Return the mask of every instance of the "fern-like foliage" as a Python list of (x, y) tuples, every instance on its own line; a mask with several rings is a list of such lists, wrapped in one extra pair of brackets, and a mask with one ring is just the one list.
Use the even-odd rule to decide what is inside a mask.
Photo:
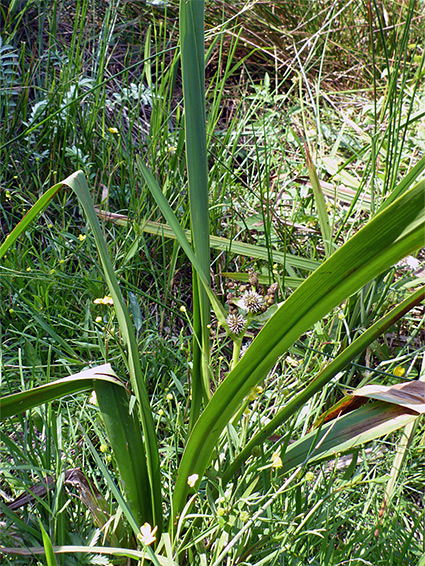
[(18, 86), (20, 81), (19, 66), (19, 55), (16, 49), (12, 45), (4, 44), (0, 35), (0, 118), (4, 119), (7, 115), (16, 105), (15, 99), (18, 93)]

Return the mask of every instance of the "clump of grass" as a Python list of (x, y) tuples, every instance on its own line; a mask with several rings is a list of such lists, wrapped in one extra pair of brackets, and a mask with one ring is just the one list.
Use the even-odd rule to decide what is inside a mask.
[[(2, 163), (1, 227), (4, 237), (47, 187), (77, 168), (83, 169), (100, 210), (124, 214), (123, 223), (102, 222), (105, 241), (134, 325), (142, 373), (150, 399), (163, 483), (162, 492), (168, 514), (178, 466), (189, 432), (191, 369), (195, 363), (189, 343), (192, 325), (191, 271), (178, 243), (141, 232), (144, 220), (163, 220), (135, 164), (141, 151), (183, 227), (190, 228), (182, 119), (173, 7), (161, 13), (155, 7), (138, 14), (139, 35), (126, 20), (127, 13), (110, 4), (94, 24), (97, 35), (87, 33), (90, 4), (82, 1), (72, 26), (60, 28), (65, 7), (61, 2), (37, 12), (11, 13), (8, 40), (20, 55), (23, 86), (20, 96), (11, 93), (1, 141)], [(280, 298), (287, 297), (310, 271), (307, 260), (323, 261), (324, 249), (303, 150), (304, 139), (309, 143), (323, 191), (335, 247), (341, 245), (377, 210), (406, 174), (421, 175), (422, 159), (412, 151), (421, 140), (421, 64), (406, 32), (398, 31), (399, 44), (378, 25), (382, 46), (374, 45), (377, 70), (386, 65), (388, 74), (381, 79), (375, 71), (375, 103), (368, 102), (370, 93), (330, 91), (330, 84), (346, 82), (346, 68), (356, 72), (351, 61), (343, 61), (336, 78), (327, 71), (355, 26), (327, 33), (339, 10), (312, 16), (297, 2), (289, 23), (281, 5), (255, 4), (251, 13), (225, 13), (218, 46), (211, 52), (207, 93), (210, 220), (212, 234), (252, 244), (252, 257), (214, 251), (213, 270), (247, 277), (254, 266), (263, 285), (278, 281)], [(420, 376), (419, 351), (401, 343), (389, 348), (384, 341), (376, 342), (292, 416), (258, 445), (238, 475), (223, 476), (250, 440), (322, 370), (392, 306), (403, 300), (414, 276), (392, 268), (326, 316), (291, 346), (287, 356), (278, 360), (262, 386), (249, 394), (239, 420), (230, 421), (215, 448), (217, 455), (202, 481), (201, 489), (189, 493), (193, 509), (185, 508), (178, 519), (170, 556), (178, 563), (220, 564), (223, 559), (236, 564), (321, 562), (337, 565), (348, 559), (378, 565), (389, 548), (389, 563), (398, 564), (401, 556), (414, 562), (421, 554), (420, 511), (415, 506), (423, 472), (418, 462), (421, 450), (416, 437), (410, 455), (415, 474), (403, 471), (382, 525), (376, 522), (386, 476), (390, 471), (396, 436), (374, 446), (374, 456), (364, 453), (346, 469), (320, 463), (283, 478), (279, 473), (279, 459), (289, 447), (289, 438), (302, 438), (322, 412), (342, 396), (342, 389), (378, 379), (391, 385), (401, 364), (409, 378)], [(102, 279), (95, 243), (75, 197), (66, 192), (2, 259), (1, 274), (2, 394), (31, 389), (100, 361), (111, 362), (120, 374), (126, 376), (121, 327), (112, 305), (93, 303), (109, 293)], [(54, 545), (95, 542), (131, 547), (137, 544), (123, 516), (124, 502), (114, 490), (119, 466), (97, 407), (88, 394), (76, 394), (70, 403), (57, 400), (9, 421), (1, 433), (1, 456), (7, 479), (2, 494), (9, 503), (40, 481), (44, 486), (53, 478), (52, 488), (19, 510), (5, 509), (2, 545), (40, 546), (43, 542), (37, 522), (40, 518)], [(100, 523), (81, 501), (77, 483), (67, 483), (67, 472), (78, 467), (90, 482), (92, 493), (102, 494), (109, 524)], [(231, 365), (231, 342), (215, 325), (211, 364), (221, 381)], [(40, 60), (32, 61), (29, 48), (18, 45), (17, 18), (27, 18), (30, 45), (38, 45)], [(292, 36), (290, 53), (300, 74), (287, 86), (292, 72), (280, 37), (282, 20)], [(208, 25), (218, 25), (216, 8), (237, 12), (239, 6), (215, 3), (207, 6)], [(415, 312), (401, 333), (418, 334), (423, 316)], [(292, 253), (306, 262), (287, 268)], [(303, 51), (307, 29), (313, 39), (312, 47)], [(236, 40), (233, 23), (245, 22)], [(29, 556), (16, 557), (10, 562), (28, 564)], [(288, 263), (275, 263), (278, 252), (288, 257)], [(372, 37), (362, 23), (362, 42)], [(266, 257), (257, 258), (259, 246), (266, 248)], [(351, 12), (356, 26), (362, 14)], [(355, 96), (354, 110), (346, 109)]]

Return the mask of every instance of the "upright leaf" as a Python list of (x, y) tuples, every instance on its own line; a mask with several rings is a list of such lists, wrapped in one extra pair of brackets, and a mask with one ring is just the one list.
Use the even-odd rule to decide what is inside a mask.
[[(183, 88), (185, 136), (189, 194), (191, 239), (195, 254), (209, 280), (210, 262), (208, 184), (205, 96), (204, 28), (204, 0), (180, 0), (180, 40)], [(208, 296), (196, 272), (193, 272), (193, 323), (194, 329), (193, 352), (191, 427), (200, 413), (202, 397), (209, 398), (210, 378), (209, 374), (210, 360), (209, 334), (210, 306)]]
[(174, 514), (179, 513), (184, 506), (188, 492), (187, 477), (195, 473), (202, 477), (221, 433), (251, 388), (264, 379), (277, 360), (303, 333), (351, 294), (355, 292), (370, 280), (406, 255), (424, 244), (425, 204), (424, 197), (425, 181), (422, 181), (376, 216), (327, 260), (289, 297), (264, 326), (235, 368), (228, 375), (217, 390), (193, 429), (180, 464), (174, 495)]

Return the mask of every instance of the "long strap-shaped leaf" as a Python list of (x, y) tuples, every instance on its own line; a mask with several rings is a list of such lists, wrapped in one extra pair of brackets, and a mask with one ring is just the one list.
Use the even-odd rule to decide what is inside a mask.
[(283, 466), (279, 471), (279, 475), (289, 471), (306, 461), (307, 457), (312, 461), (329, 457), (334, 457), (336, 453), (343, 453), (372, 440), (390, 433), (401, 428), (418, 419), (420, 415), (404, 407), (382, 402), (375, 402), (364, 406), (322, 426), (319, 430), (314, 430), (292, 444), (282, 456)]
[(193, 473), (201, 477), (210, 461), (213, 450), (223, 430), (251, 388), (263, 380), (278, 358), (305, 332), (332, 309), (374, 277), (411, 252), (424, 244), (425, 205), (424, 193), (425, 182), (421, 182), (381, 212), (347, 242), (311, 275), (285, 302), (270, 319), (257, 336), (241, 360), (225, 379), (215, 393), (193, 429), (180, 464), (174, 495), (174, 514), (178, 514), (184, 506), (188, 492), (187, 477)]
[(0, 420), (16, 415), (26, 410), (68, 395), (87, 390), (93, 389), (96, 380), (105, 381), (117, 387), (124, 387), (116, 378), (116, 374), (108, 363), (103, 365), (88, 369), (78, 373), (41, 386), (0, 398)]
[[(69, 187), (74, 191), (83, 207), (94, 236), (102, 265), (105, 279), (114, 302), (115, 311), (125, 345), (127, 357), (126, 361), (134, 393), (137, 399), (143, 429), (145, 454), (150, 485), (152, 517), (160, 532), (162, 528), (162, 502), (160, 464), (154, 423), (138, 353), (138, 347), (132, 323), (115, 275), (87, 183), (83, 171), (77, 171), (60, 183), (53, 186), (41, 197), (9, 235), (0, 247), (0, 259), (22, 233), (33, 219), (46, 207), (59, 190), (65, 186)], [(138, 470), (134, 468), (133, 472), (136, 480), (136, 476), (140, 479)]]
[[(124, 302), (101, 229), (87, 183), (84, 175), (80, 170), (66, 179), (63, 184), (68, 185), (76, 194), (83, 207), (95, 239), (103, 269), (105, 279), (114, 302), (115, 311), (126, 349), (128, 369), (134, 393), (137, 398), (144, 436), (144, 441), (150, 486), (152, 514), (155, 525), (161, 530), (162, 526), (162, 502), (160, 464), (154, 422), (138, 353), (138, 347), (133, 325), (127, 308)], [(134, 474), (136, 477), (138, 472), (134, 468)]]
[[(209, 283), (210, 257), (209, 230), (208, 176), (206, 134), (204, 40), (204, 0), (180, 0), (179, 23), (183, 87), (185, 138), (189, 194), (191, 239), (195, 254), (200, 263)], [(209, 299), (195, 269), (193, 275), (193, 330), (194, 328), (192, 379), (192, 397), (190, 427), (194, 424), (200, 413), (202, 398), (210, 399), (210, 355), (209, 336), (210, 306)]]
[(224, 484), (231, 479), (242, 464), (252, 453), (253, 448), (261, 444), (280, 426), (308, 401), (312, 396), (318, 392), (340, 371), (356, 356), (360, 354), (365, 348), (405, 314), (425, 299), (425, 286), (421, 288), (395, 307), (388, 313), (374, 324), (348, 346), (318, 374), (306, 388), (294, 397), (280, 410), (276, 414), (248, 443), (225, 471), (222, 478)]

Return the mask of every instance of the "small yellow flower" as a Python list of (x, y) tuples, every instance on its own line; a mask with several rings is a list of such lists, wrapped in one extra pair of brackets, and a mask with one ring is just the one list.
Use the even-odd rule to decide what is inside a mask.
[(10, 307), (9, 312), (11, 315), (15, 313), (13, 312), (15, 312), (13, 308), (11, 308)]
[(186, 307), (183, 305), (181, 307), (180, 305), (180, 310), (182, 313), (186, 313), (187, 311)]
[(187, 484), (192, 488), (196, 486), (195, 485), (199, 477), (198, 474), (193, 474), (189, 476), (187, 480)]
[(138, 540), (144, 544), (145, 545), (149, 545), (153, 543), (156, 539), (155, 534), (158, 528), (156, 525), (153, 529), (149, 523), (145, 522), (143, 526), (140, 527), (140, 532), (137, 536)]
[(5, 195), (6, 199), (10, 201), (11, 199), (11, 194), (9, 190), (6, 190)]
[(31, 267), (27, 267), (26, 270), (27, 272), (31, 272)]
[(108, 131), (113, 134), (118, 134), (119, 132), (119, 130), (115, 127), (110, 127), (109, 126)]
[(166, 397), (167, 401), (172, 401), (173, 399), (173, 395), (170, 393), (168, 393)]
[(225, 514), (225, 509), (221, 507), (217, 508), (217, 516), (219, 517), (223, 517)]
[(56, 270), (55, 269), (51, 269), (50, 272), (51, 275), (55, 274)]
[(94, 404), (92, 405), (97, 405), (97, 396), (95, 391), (92, 391), (92, 392), (89, 399), (89, 403)]
[(65, 263), (65, 261), (66, 260), (62, 259), (58, 262), (61, 264)]
[(278, 469), (282, 467), (283, 465), (282, 459), (278, 453), (274, 453), (272, 456), (272, 468)]
[(249, 401), (254, 401), (263, 391), (262, 387), (260, 386), (256, 386), (252, 388), (251, 388), (250, 392), (248, 396)]
[(101, 445), (100, 446), (100, 451), (103, 453), (107, 452), (108, 448), (107, 445), (103, 444)]
[(157, 414), (158, 414), (159, 417), (161, 417), (165, 414), (163, 409), (159, 409)]
[(405, 374), (405, 368), (399, 365), (393, 371), (394, 375), (398, 377), (403, 377)]
[(95, 319), (95, 322), (98, 323), (102, 322), (102, 318), (101, 316), (97, 316)]
[(102, 297), (104, 298), (98, 298), (93, 301), (95, 303), (93, 304), (114, 305), (112, 297), (109, 295), (107, 296)]
[(53, 228), (53, 224), (51, 223), (49, 223), (47, 227), (50, 229)]
[(86, 235), (84, 234), (79, 234), (79, 236), (78, 237), (80, 242), (82, 242), (86, 239)]

